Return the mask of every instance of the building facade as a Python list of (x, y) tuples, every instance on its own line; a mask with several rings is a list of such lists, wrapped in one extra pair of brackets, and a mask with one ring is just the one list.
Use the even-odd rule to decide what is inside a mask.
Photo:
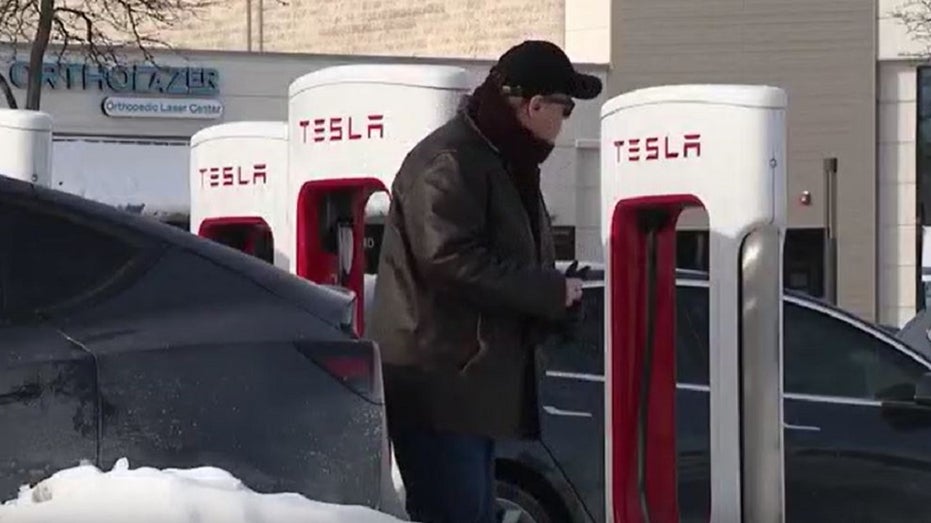
[(209, 7), (193, 13), (186, 22), (159, 35), (163, 39), (180, 48), (238, 51), (259, 51), (337, 54), (376, 55), (485, 59), (495, 58), (509, 46), (521, 40), (537, 38), (550, 40), (565, 46), (575, 60), (592, 63), (608, 62), (609, 12), (610, 0), (421, 0), (344, 0), (337, 2), (325, 0), (218, 0)]
[[(789, 227), (785, 255), (787, 285), (824, 295), (833, 270), (836, 275), (836, 302), (861, 317), (892, 325), (902, 325), (925, 306), (922, 272), (929, 274), (931, 242), (923, 240), (931, 223), (931, 69), (926, 67), (930, 44), (909, 33), (894, 12), (904, 7), (922, 5), (904, 0), (762, 0), (755, 2), (726, 0), (710, 3), (686, 3), (670, 0), (613, 0), (611, 10), (611, 69), (609, 73), (608, 96), (639, 87), (669, 83), (760, 83), (780, 86), (788, 91)], [(679, 241), (684, 252), (694, 251), (706, 219), (700, 211), (682, 218), (680, 228), (695, 232), (695, 241)], [(828, 213), (831, 194), (825, 184), (825, 160), (836, 159), (835, 215)], [(836, 265), (826, 258), (826, 225), (835, 222)]]
[[(837, 301), (845, 308), (866, 318), (898, 319), (897, 302), (882, 302), (883, 261), (879, 257), (880, 212), (878, 208), (876, 166), (876, 42), (877, 16), (875, 0), (783, 0), (692, 2), (665, 0), (614, 0), (612, 4), (611, 51), (612, 63), (608, 84), (609, 96), (635, 88), (668, 83), (741, 83), (777, 85), (788, 93), (788, 196), (790, 230), (786, 242), (786, 285), (819, 294), (825, 290), (823, 237), (827, 199), (823, 174), (825, 159), (837, 158)], [(691, 213), (679, 222), (683, 229), (701, 229), (706, 221), (702, 213)]]

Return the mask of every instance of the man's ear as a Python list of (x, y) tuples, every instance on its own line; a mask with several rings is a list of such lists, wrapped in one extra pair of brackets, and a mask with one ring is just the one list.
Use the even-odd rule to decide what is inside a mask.
[(528, 104), (528, 108), (530, 112), (536, 112), (541, 110), (543, 106), (543, 100), (541, 96), (535, 95), (529, 100)]
[(530, 115), (540, 110), (543, 106), (543, 102), (538, 95), (528, 99), (522, 104), (524, 105), (523, 109)]

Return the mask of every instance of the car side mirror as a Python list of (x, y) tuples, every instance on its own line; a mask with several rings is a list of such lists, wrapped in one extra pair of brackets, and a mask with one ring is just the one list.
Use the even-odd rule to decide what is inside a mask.
[(926, 406), (931, 406), (931, 371), (921, 376), (915, 386), (914, 402), (919, 405)]

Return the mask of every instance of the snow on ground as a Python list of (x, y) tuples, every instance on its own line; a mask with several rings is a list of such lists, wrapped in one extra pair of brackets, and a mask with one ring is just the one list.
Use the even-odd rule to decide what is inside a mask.
[(248, 489), (241, 481), (222, 469), (207, 467), (181, 470), (144, 467), (130, 469), (126, 458), (118, 461), (111, 471), (104, 472), (91, 465), (82, 465), (57, 472), (33, 487), (23, 486), (17, 498), (0, 505), (0, 523), (291, 523), (394, 523), (402, 521), (369, 508), (321, 503), (293, 493), (261, 494)]

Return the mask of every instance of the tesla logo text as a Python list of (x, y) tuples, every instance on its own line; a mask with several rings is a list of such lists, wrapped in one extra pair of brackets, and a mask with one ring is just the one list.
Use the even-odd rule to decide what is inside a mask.
[(632, 162), (664, 160), (697, 157), (701, 157), (701, 135), (697, 133), (691, 133), (676, 137), (667, 136), (663, 137), (654, 136), (643, 138), (631, 138), (623, 140), (617, 140), (613, 142), (616, 152), (616, 161), (619, 163), (623, 161)]
[(201, 176), (202, 186), (209, 185), (210, 187), (229, 186), (258, 185), (267, 183), (267, 165), (263, 163), (252, 164), (251, 168), (239, 166), (205, 167), (199, 169)]
[(384, 116), (380, 114), (371, 114), (361, 120), (357, 117), (334, 117), (299, 120), (298, 125), (301, 129), (302, 143), (317, 142), (331, 142), (347, 140), (354, 140), (380, 138), (384, 138)]

